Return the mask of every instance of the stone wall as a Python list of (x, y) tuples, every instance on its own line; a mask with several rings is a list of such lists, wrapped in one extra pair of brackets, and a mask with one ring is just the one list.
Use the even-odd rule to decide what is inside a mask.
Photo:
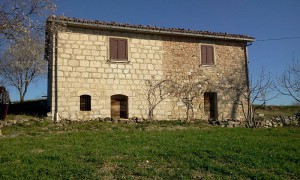
[[(216, 41), (211, 41), (200, 39), (176, 37), (165, 37), (163, 44), (164, 51), (163, 66), (165, 75), (169, 78), (179, 83), (190, 82), (196, 82), (200, 80), (206, 80), (208, 85), (205, 87), (204, 91), (217, 93), (219, 118), (222, 119), (228, 118), (233, 119), (243, 119), (242, 110), (240, 106), (233, 103), (234, 96), (239, 96), (236, 92), (229, 91), (229, 87), (245, 87), (245, 91), (247, 86), (245, 59), (245, 44), (236, 42)], [(200, 50), (201, 45), (210, 45), (214, 46), (215, 64), (211, 66), (201, 65), (201, 55)], [(204, 103), (203, 96), (200, 95), (195, 104), (198, 108), (195, 111), (195, 116), (199, 118), (208, 118), (204, 111)], [(185, 117), (185, 111), (183, 105), (175, 101), (172, 103), (173, 115), (177, 114), (178, 117)], [(241, 95), (239, 98), (245, 105), (246, 102)]]
[[(100, 117), (111, 117), (111, 95), (121, 94), (128, 96), (128, 117), (135, 117), (147, 118), (148, 104), (146, 100), (146, 94), (147, 87), (145, 81), (147, 80), (159, 82), (165, 79), (173, 79), (179, 82), (190, 77), (194, 80), (205, 78), (209, 78), (216, 85), (220, 83), (230, 86), (231, 81), (226, 77), (239, 77), (238, 83), (246, 84), (244, 44), (240, 43), (220, 41), (216, 42), (199, 39), (175, 37), (173, 36), (168, 37), (164, 36), (145, 34), (117, 32), (92, 29), (71, 28), (67, 31), (58, 33), (57, 63), (58, 67), (57, 72), (57, 110), (60, 118), (64, 119), (85, 120)], [(183, 118), (184, 110), (176, 98), (170, 98), (159, 104), (155, 109), (154, 114), (156, 119), (172, 119)], [(108, 42), (110, 37), (115, 37), (126, 38), (128, 41), (128, 63), (117, 63), (109, 61), (109, 46)], [(220, 118), (241, 118), (240, 108), (234, 108), (227, 92), (225, 95), (224, 90), (218, 90), (218, 106)], [(201, 66), (200, 59), (200, 44), (214, 44), (215, 52), (216, 66)], [(91, 111), (80, 111), (80, 95), (91, 95)], [(48, 95), (52, 103), (51, 107), (52, 115), (54, 118), (55, 100), (55, 78), (51, 77), (49, 82), (53, 92)], [(203, 99), (201, 96), (198, 101), (196, 118), (206, 118), (203, 109)], [(53, 62), (49, 61), (51, 66), (55, 66), (55, 55), (53, 55)], [(237, 111), (237, 115), (232, 115), (233, 108)], [(55, 75), (55, 68), (52, 68), (52, 74)]]

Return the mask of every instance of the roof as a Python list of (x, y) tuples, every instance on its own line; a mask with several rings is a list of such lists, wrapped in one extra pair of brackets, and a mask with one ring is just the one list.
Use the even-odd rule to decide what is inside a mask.
[(144, 25), (133, 25), (126, 23), (107, 22), (95, 20), (87, 20), (83, 19), (73, 18), (62, 16), (56, 16), (52, 15), (46, 20), (49, 22), (54, 22), (63, 23), (69, 26), (88, 27), (93, 28), (106, 29), (122, 31), (133, 31), (142, 33), (159, 34), (167, 35), (184, 36), (200, 37), (212, 39), (236, 40), (239, 41), (251, 42), (255, 41), (255, 38), (245, 35), (235, 34), (231, 34), (219, 32), (212, 32), (208, 31), (194, 30), (179, 28), (166, 28), (154, 26)]

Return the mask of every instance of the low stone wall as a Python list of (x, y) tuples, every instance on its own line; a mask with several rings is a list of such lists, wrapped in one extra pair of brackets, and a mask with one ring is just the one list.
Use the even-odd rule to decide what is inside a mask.
[[(265, 119), (265, 117), (261, 114), (256, 116), (255, 127), (260, 128), (272, 128), (288, 126), (300, 126), (300, 117), (296, 115), (286, 117), (282, 116), (273, 117), (269, 119)], [(100, 117), (94, 119), (82, 121), (83, 120), (77, 120), (79, 121), (73, 120), (63, 119), (57, 123), (58, 126), (62, 126), (66, 125), (71, 124), (94, 122), (109, 122), (114, 123), (133, 124), (149, 122), (148, 120), (141, 118), (136, 117), (132, 117), (128, 119), (113, 119), (109, 117), (102, 118)], [(33, 123), (41, 121), (49, 121), (53, 122), (50, 117), (41, 118), (37, 117), (25, 117), (17, 115), (13, 119), (2, 121), (0, 121), (0, 137), (2, 134), (1, 128), (10, 126), (18, 124), (30, 125)], [(224, 120), (209, 120), (208, 123), (214, 126), (227, 127), (227, 128), (242, 127), (247, 127), (246, 121), (241, 121), (237, 119), (226, 119)], [(188, 123), (195, 123), (193, 121)], [(185, 120), (180, 120), (183, 121)]]
[(148, 120), (146, 120), (146, 119), (134, 117), (127, 119), (115, 119), (108, 117), (103, 118), (99, 117), (100, 118), (97, 118), (89, 120), (75, 120), (63, 119), (60, 121), (58, 122), (61, 124), (68, 124), (85, 123), (94, 121), (101, 122), (107, 122), (118, 123), (129, 124), (138, 123), (142, 123)]
[(290, 116), (286, 117), (282, 116), (272, 117), (272, 118), (265, 120), (266, 119), (261, 120), (261, 126), (264, 127), (269, 128), (267, 127), (272, 127), (293, 126), (299, 126), (300, 124), (300, 118), (295, 115)]
[(16, 116), (14, 119), (10, 120), (5, 120), (0, 121), (0, 132), (0, 136), (2, 136), (2, 131), (1, 129), (4, 127), (6, 127), (18, 124), (24, 124), (29, 125), (33, 122), (36, 122), (45, 120), (47, 119), (35, 118), (36, 117), (28, 118), (21, 118), (20, 116)]
[(237, 127), (246, 127), (246, 125), (244, 121), (242, 121), (235, 119), (227, 119), (225, 120), (209, 120), (208, 123), (213, 125), (215, 126), (226, 127), (230, 128)]
[(51, 120), (48, 118), (40, 118), (36, 117), (24, 118), (21, 116), (16, 116), (12, 119), (8, 120), (0, 121), (0, 129), (4, 127), (10, 126), (18, 124), (23, 124), (30, 125), (30, 123), (35, 122), (43, 121), (47, 120)]
[[(269, 128), (274, 127), (293, 126), (300, 126), (300, 116), (295, 114), (287, 117), (281, 116), (271, 117), (270, 119), (266, 119), (264, 115), (262, 114), (256, 114), (254, 118), (255, 118), (255, 120), (253, 126), (259, 128)], [(225, 120), (209, 120), (208, 123), (213, 125), (216, 126), (226, 127), (230, 128), (237, 127), (247, 127), (247, 125), (245, 121), (241, 121), (236, 119), (227, 119)]]

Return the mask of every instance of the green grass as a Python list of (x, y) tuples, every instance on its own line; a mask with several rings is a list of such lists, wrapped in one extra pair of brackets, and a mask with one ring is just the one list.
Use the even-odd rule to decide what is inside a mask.
[(178, 122), (168, 122), (137, 124), (120, 124), (95, 122), (69, 125), (56, 125), (46, 121), (15, 125), (11, 127), (2, 129), (4, 136), (0, 138), (0, 179), (198, 179), (202, 178), (209, 179), (300, 179), (300, 128), (253, 129), (237, 128), (232, 129), (213, 127), (199, 123), (189, 124)]

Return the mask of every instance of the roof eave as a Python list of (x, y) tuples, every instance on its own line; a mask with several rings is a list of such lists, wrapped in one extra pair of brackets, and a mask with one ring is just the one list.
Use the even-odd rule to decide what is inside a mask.
[(52, 19), (47, 21), (51, 21), (59, 23), (63, 23), (68, 26), (83, 27), (112, 30), (126, 31), (144, 33), (153, 34), (170, 35), (179, 36), (198, 37), (206, 38), (211, 39), (215, 39), (228, 40), (235, 41), (254, 42), (255, 40), (256, 39), (240, 37), (236, 37), (217, 35), (212, 35), (202, 34), (192, 33), (178, 32), (162, 30), (158, 30), (146, 29), (138, 28), (126, 27), (110, 25), (95, 24), (82, 22), (76, 22), (61, 20), (54, 20)]

